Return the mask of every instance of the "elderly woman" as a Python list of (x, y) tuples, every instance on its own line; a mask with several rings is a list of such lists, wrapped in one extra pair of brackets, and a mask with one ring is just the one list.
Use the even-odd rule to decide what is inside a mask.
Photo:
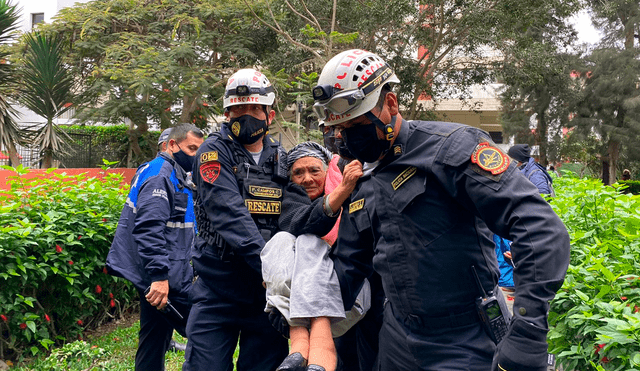
[(342, 335), (364, 315), (370, 304), (368, 283), (363, 289), (353, 309), (345, 314), (340, 292), (340, 286), (329, 255), (331, 245), (335, 242), (337, 223), (342, 205), (348, 198), (362, 174), (362, 166), (357, 160), (347, 165), (341, 175), (330, 152), (315, 142), (305, 142), (294, 147), (288, 154), (288, 166), (292, 181), (286, 190), (279, 224), (282, 231), (272, 238), (261, 253), (263, 276), (267, 290), (267, 312), (277, 310), (285, 317), (290, 327), (291, 353), (277, 370), (295, 370), (332, 371), (336, 369), (337, 359), (333, 338)]

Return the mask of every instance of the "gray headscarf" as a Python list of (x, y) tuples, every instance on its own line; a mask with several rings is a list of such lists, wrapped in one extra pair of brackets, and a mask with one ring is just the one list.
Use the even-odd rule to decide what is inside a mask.
[(331, 160), (332, 156), (331, 152), (322, 146), (315, 142), (309, 141), (298, 144), (299, 145), (294, 146), (288, 153), (287, 158), (287, 167), (289, 171), (294, 163), (299, 159), (305, 157), (312, 157), (320, 159), (327, 166)]

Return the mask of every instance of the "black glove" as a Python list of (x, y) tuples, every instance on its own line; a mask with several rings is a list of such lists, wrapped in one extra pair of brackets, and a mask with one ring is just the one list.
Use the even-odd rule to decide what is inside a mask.
[(546, 340), (547, 330), (538, 327), (528, 323), (521, 318), (514, 319), (506, 336), (498, 345), (493, 358), (492, 371), (547, 371), (547, 366), (548, 346)]
[(272, 308), (268, 315), (269, 320), (274, 328), (279, 332), (286, 338), (289, 339), (289, 325), (286, 319), (276, 308)]

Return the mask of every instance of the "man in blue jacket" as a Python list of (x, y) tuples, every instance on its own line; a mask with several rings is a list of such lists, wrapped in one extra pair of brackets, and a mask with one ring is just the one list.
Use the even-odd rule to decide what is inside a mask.
[(174, 328), (185, 336), (184, 324), (173, 322), (161, 312), (170, 300), (172, 306), (186, 318), (189, 313), (188, 293), (194, 275), (190, 263), (191, 251), (195, 238), (195, 221), (192, 190), (186, 181), (186, 172), (191, 170), (196, 152), (203, 141), (203, 133), (196, 127), (190, 124), (181, 124), (172, 129), (167, 142), (167, 149), (151, 161), (140, 166), (132, 181), (131, 188), (122, 212), (111, 248), (107, 258), (107, 267), (110, 274), (127, 279), (132, 282), (139, 292), (141, 304), (139, 342), (135, 360), (135, 369), (142, 371), (164, 371), (164, 354), (168, 350)]
[(517, 161), (518, 168), (524, 175), (528, 179), (536, 186), (541, 194), (549, 194), (553, 196), (552, 179), (544, 168), (535, 161), (530, 155), (530, 148), (528, 144), (516, 144), (508, 149), (508, 155), (512, 158)]

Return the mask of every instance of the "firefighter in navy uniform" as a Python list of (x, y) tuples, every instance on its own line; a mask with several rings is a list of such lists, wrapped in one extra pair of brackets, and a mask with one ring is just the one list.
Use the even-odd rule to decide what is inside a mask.
[(232, 357), (237, 344), (240, 348), (237, 370), (273, 371), (288, 354), (288, 342), (273, 328), (265, 311), (265, 290), (262, 285), (260, 253), (265, 244), (277, 230), (277, 221), (281, 211), (282, 190), (287, 181), (286, 172), (286, 151), (266, 132), (276, 113), (270, 108), (275, 99), (274, 90), (266, 76), (252, 69), (242, 69), (229, 78), (225, 91), (224, 101), (225, 115), (229, 120), (218, 133), (211, 134), (198, 151), (193, 172), (193, 180), (196, 186), (195, 201), (195, 212), (199, 230), (192, 259), (196, 277), (190, 293), (192, 309), (187, 326), (188, 341), (183, 370), (229, 371), (233, 369)]
[[(313, 89), (315, 111), (326, 125), (332, 126), (354, 156), (362, 162), (377, 163), (373, 172), (354, 193), (342, 217), (338, 242), (333, 254), (335, 268), (340, 280), (345, 309), (351, 306), (363, 280), (375, 271), (380, 274), (386, 298), (383, 323), (379, 337), (378, 369), (386, 371), (401, 370), (475, 370), (541, 371), (547, 368), (547, 315), (550, 301), (562, 284), (569, 261), (569, 236), (563, 224), (534, 186), (522, 176), (506, 155), (494, 146), (485, 131), (459, 124), (438, 122), (404, 121), (399, 113), (397, 98), (388, 85), (399, 82), (392, 69), (377, 55), (361, 50), (348, 50), (332, 58), (323, 69), (318, 86)], [(483, 294), (472, 273), (475, 266), (481, 287), (487, 292), (495, 290), (498, 274), (490, 231), (512, 239), (516, 293), (514, 313), (503, 340), (496, 346), (478, 316), (475, 300)]]

